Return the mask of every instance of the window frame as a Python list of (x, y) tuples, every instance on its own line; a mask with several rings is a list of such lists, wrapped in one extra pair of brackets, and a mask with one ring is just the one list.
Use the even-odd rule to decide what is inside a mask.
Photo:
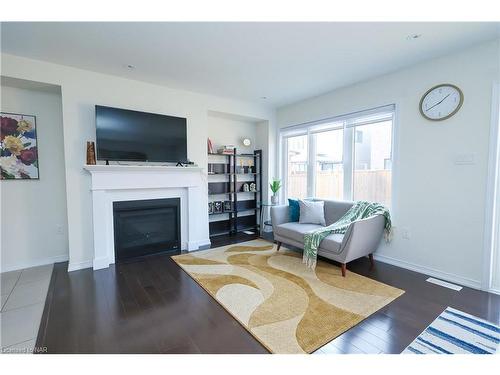
[[(288, 147), (287, 139), (294, 136), (307, 135), (308, 158), (307, 165), (307, 196), (313, 197), (315, 193), (315, 175), (314, 154), (316, 150), (314, 143), (314, 135), (319, 133), (342, 128), (343, 132), (343, 173), (344, 183), (343, 200), (352, 200), (354, 192), (354, 171), (355, 133), (356, 127), (385, 121), (392, 120), (391, 133), (391, 214), (394, 209), (397, 195), (396, 182), (398, 164), (397, 159), (397, 129), (398, 107), (395, 103), (366, 110), (357, 111), (352, 113), (286, 127), (279, 129), (279, 175), (283, 186), (280, 196), (282, 202), (286, 202), (288, 198), (288, 165), (287, 161)], [(364, 122), (359, 120), (364, 118)]]

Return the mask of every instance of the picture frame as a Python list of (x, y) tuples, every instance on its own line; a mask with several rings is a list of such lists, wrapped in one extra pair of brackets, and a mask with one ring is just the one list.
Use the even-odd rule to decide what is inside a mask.
[(213, 204), (213, 213), (222, 213), (223, 211), (223, 202), (221, 201), (214, 201)]
[(213, 202), (208, 202), (208, 213), (211, 214), (213, 213)]
[(29, 179), (36, 180), (40, 179), (39, 172), (39, 163), (37, 137), (36, 116), (17, 113), (0, 112), (1, 125), (0, 132), (0, 180), (25, 180)]
[(224, 202), (223, 208), (224, 212), (229, 212), (233, 211), (233, 205), (232, 201), (227, 201), (229, 200), (225, 201)]

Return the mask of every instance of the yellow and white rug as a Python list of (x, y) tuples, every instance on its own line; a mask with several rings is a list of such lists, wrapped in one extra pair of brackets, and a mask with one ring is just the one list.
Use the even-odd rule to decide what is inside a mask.
[(358, 323), (404, 293), (404, 291), (348, 271), (346, 277), (342, 277), (340, 268), (319, 260), (315, 270), (308, 269), (302, 262), (302, 255), (282, 247), (278, 253), (275, 244), (262, 240), (255, 240), (238, 244), (171, 257), (184, 270), (247, 329), (260, 343), (273, 353), (311, 353)]

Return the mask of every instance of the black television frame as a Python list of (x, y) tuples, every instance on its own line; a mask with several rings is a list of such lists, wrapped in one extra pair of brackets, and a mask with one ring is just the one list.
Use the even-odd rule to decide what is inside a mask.
[[(129, 162), (157, 163), (186, 163), (189, 161), (187, 153), (187, 118), (183, 117), (168, 115), (157, 113), (140, 111), (132, 109), (115, 107), (100, 105), (96, 104), (94, 110), (94, 118), (96, 133), (96, 145), (95, 149), (96, 153), (96, 160), (105, 161), (107, 165), (109, 161), (120, 162), (120, 161)], [(134, 112), (149, 115), (153, 115), (183, 119), (185, 120), (185, 130), (186, 147), (186, 160), (169, 160), (155, 161), (139, 159), (124, 159), (104, 158), (100, 158), (100, 151), (98, 143), (97, 132), (97, 107), (114, 109)]]

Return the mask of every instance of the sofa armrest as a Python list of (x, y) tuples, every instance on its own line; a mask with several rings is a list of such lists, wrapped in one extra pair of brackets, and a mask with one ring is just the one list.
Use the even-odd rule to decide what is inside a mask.
[(273, 232), (275, 228), (275, 226), (285, 223), (289, 222), (289, 206), (287, 205), (282, 205), (278, 206), (272, 206), (270, 210), (271, 214), (271, 220), (273, 228)]
[(341, 246), (342, 252), (345, 252), (345, 262), (347, 262), (375, 252), (377, 249), (383, 234), (385, 222), (385, 217), (382, 215), (376, 215), (366, 219), (357, 220), (351, 224), (345, 234)]

